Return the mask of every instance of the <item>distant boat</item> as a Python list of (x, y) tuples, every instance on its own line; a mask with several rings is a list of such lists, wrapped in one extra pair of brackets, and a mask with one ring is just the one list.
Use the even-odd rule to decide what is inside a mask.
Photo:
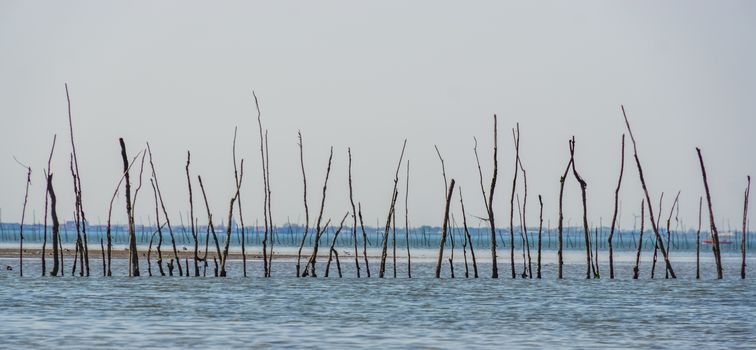
[[(718, 234), (719, 238), (719, 244), (734, 244), (733, 240), (735, 236), (734, 232), (730, 231), (724, 231), (726, 232), (721, 232)], [(712, 237), (710, 235), (710, 239), (706, 239), (702, 242), (705, 244), (713, 244), (714, 242)]]

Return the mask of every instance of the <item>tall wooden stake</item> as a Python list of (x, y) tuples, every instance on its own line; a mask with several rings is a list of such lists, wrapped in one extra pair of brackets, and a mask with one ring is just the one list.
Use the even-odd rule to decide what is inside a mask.
[(710, 226), (713, 243), (712, 247), (714, 253), (718, 279), (723, 279), (723, 271), (722, 267), (720, 245), (718, 233), (715, 222), (712, 206), (710, 193), (707, 178), (705, 167), (700, 148), (696, 148), (696, 149), (700, 163), (706, 194), (709, 212)]
[(747, 186), (745, 191), (744, 200), (743, 225), (742, 235), (741, 240), (741, 252), (742, 256), (741, 271), (741, 278), (745, 280), (746, 274), (746, 260), (747, 228), (747, 223), (748, 205), (750, 189), (750, 176), (747, 176)]
[(132, 209), (131, 194), (131, 188), (129, 172), (129, 164), (126, 152), (125, 144), (123, 138), (119, 138), (119, 142), (121, 147), (121, 154), (123, 163), (123, 167), (125, 175), (126, 208), (128, 217), (129, 233), (129, 254), (131, 263), (130, 267), (130, 276), (139, 276), (138, 252), (137, 251), (136, 239), (134, 223), (134, 218)]
[(443, 259), (443, 255), (444, 247), (447, 235), (447, 230), (449, 218), (449, 210), (454, 188), (455, 184), (455, 180), (451, 179), (448, 192), (447, 192), (445, 208), (444, 218), (442, 228), (442, 233), (440, 242), (439, 249), (435, 271), (435, 277), (440, 278), (441, 267)]
[[(307, 198), (307, 187), (306, 176), (303, 158), (303, 145), (301, 131), (298, 131), (298, 144), (300, 151), (300, 163), (302, 172), (303, 184), (304, 209), (305, 211), (305, 228), (300, 245), (298, 251), (297, 255), (296, 270), (296, 276), (299, 277), (301, 276), (300, 266), (301, 258), (301, 253), (307, 237), (309, 229), (309, 212)], [(359, 270), (358, 273), (359, 276)]]
[[(641, 205), (641, 224), (638, 242), (636, 257), (635, 264), (633, 270), (633, 279), (638, 279), (639, 275), (639, 267), (640, 259), (642, 248), (644, 228), (645, 218), (645, 204), (643, 199)], [(653, 221), (653, 218), (650, 219)]]
[(670, 275), (672, 278), (676, 278), (676, 276), (667, 255), (667, 252), (661, 239), (657, 224), (654, 220), (653, 210), (649, 193), (645, 181), (637, 150), (637, 145), (635, 140), (627, 117), (625, 111), (624, 106), (621, 106), (621, 108), (626, 125), (633, 144), (634, 156), (641, 183), (646, 199), (646, 204), (648, 208), (653, 230), (656, 238), (660, 243), (660, 249), (665, 260), (666, 269), (669, 270)]
[(622, 178), (624, 170), (625, 142), (625, 136), (626, 135), (622, 134), (621, 149), (621, 165), (618, 183), (615, 191), (614, 212), (611, 225), (610, 232), (608, 238), (609, 259), (610, 279), (614, 279), (614, 271), (613, 248), (613, 234), (614, 236), (617, 221), (618, 211), (619, 193), (621, 186)]
[(405, 138), (403, 145), (398, 164), (396, 169), (394, 181), (394, 186), (393, 190), (388, 214), (383, 237), (382, 244), (381, 262), (380, 263), (379, 278), (384, 278), (385, 274), (385, 268), (387, 256), (388, 243), (388, 239), (389, 231), (391, 227), (392, 218), (395, 212), (395, 206), (398, 194), (397, 188), (398, 184), (398, 175), (402, 162), (407, 140)]

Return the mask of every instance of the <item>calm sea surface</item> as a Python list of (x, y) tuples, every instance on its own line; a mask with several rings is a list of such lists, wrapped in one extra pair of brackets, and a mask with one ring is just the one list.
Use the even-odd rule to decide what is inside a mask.
[[(30, 259), (24, 264), (27, 277), (19, 278), (17, 270), (5, 271), (5, 265), (14, 267), (18, 260), (0, 259), (0, 348), (231, 348), (627, 348), (756, 348), (756, 271), (750, 270), (752, 279), (740, 280), (738, 256), (726, 255), (726, 280), (716, 281), (709, 256), (702, 262), (703, 280), (694, 280), (695, 262), (688, 253), (679, 253), (674, 262), (679, 279), (665, 281), (663, 266), (651, 281), (648, 260), (644, 259), (643, 277), (632, 281), (629, 256), (620, 256), (617, 266), (618, 279), (608, 280), (608, 267), (602, 266), (602, 280), (584, 280), (585, 264), (572, 255), (565, 266), (568, 279), (556, 281), (553, 258), (547, 259), (543, 279), (511, 279), (508, 253), (500, 257), (500, 280), (490, 280), (490, 263), (479, 261), (481, 279), (465, 279), (461, 254), (455, 257), (456, 279), (449, 279), (448, 263), (444, 265), (445, 279), (432, 279), (434, 264), (421, 256), (412, 265), (413, 279), (407, 279), (405, 261), (398, 261), (398, 279), (354, 278), (354, 261), (341, 257), (345, 278), (339, 279), (333, 265), (330, 278), (302, 279), (293, 278), (294, 266), (292, 261), (274, 261), (273, 278), (260, 279), (260, 261), (251, 262), (251, 278), (240, 278), (240, 263), (231, 261), (230, 278), (129, 277), (82, 277), (39, 278), (39, 263)], [(124, 272), (125, 261), (114, 261), (114, 274)], [(93, 260), (93, 275), (100, 273), (100, 261)], [(374, 278), (379, 262), (370, 261)], [(393, 270), (389, 264), (388, 276), (393, 278)], [(70, 276), (70, 260), (65, 267)]]

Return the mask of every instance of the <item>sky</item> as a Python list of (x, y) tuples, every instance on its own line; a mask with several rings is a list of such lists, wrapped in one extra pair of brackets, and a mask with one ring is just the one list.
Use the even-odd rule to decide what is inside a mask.
[[(526, 225), (538, 226), (538, 194), (543, 196), (544, 227), (557, 226), (559, 179), (569, 160), (568, 139), (576, 137), (576, 167), (587, 183), (588, 214), (591, 225), (610, 224), (620, 165), (620, 139), (626, 131), (619, 106), (626, 106), (656, 213), (663, 192), (662, 215), (667, 218), (675, 194), (680, 190), (679, 227), (695, 228), (704, 187), (695, 147), (701, 147), (706, 164), (717, 225), (734, 230), (741, 226), (746, 175), (756, 173), (756, 117), (753, 102), (756, 91), (756, 3), (748, 1), (496, 1), (464, 2), (442, 1), (279, 1), (43, 2), (3, 1), (0, 5), (0, 202), (3, 222), (20, 222), (27, 172), (13, 158), (33, 168), (27, 220), (43, 221), (45, 191), (44, 170), (54, 134), (58, 137), (52, 167), (60, 217), (70, 219), (74, 210), (73, 184), (69, 168), (71, 148), (64, 84), (68, 82), (85, 211), (91, 224), (106, 222), (109, 202), (123, 170), (118, 138), (124, 137), (130, 158), (137, 155), (150, 142), (160, 185), (173, 224), (186, 219), (189, 207), (185, 169), (186, 152), (191, 150), (195, 216), (203, 224), (207, 219), (196, 176), (201, 174), (216, 224), (226, 218), (234, 187), (232, 148), (234, 128), (238, 127), (237, 156), (245, 159), (242, 198), (246, 224), (262, 219), (263, 193), (259, 134), (252, 91), (259, 97), (263, 125), (269, 132), (272, 215), (277, 224), (305, 222), (297, 131), (302, 131), (311, 226), (319, 210), (330, 146), (334, 152), (323, 217), (338, 221), (349, 209), (347, 148), (352, 148), (354, 199), (361, 204), (367, 226), (386, 221), (402, 141), (408, 139), (405, 160), (409, 160), (409, 224), (440, 226), (444, 213), (445, 185), (434, 144), (445, 158), (446, 175), (462, 188), (470, 226), (487, 225), (476, 217), (485, 216), (473, 146), (476, 137), (485, 184), (489, 186), (493, 160), (493, 115), (498, 114), (498, 180), (494, 202), (497, 226), (508, 226), (514, 164), (512, 129), (520, 123), (522, 163), (527, 172)], [(643, 194), (627, 138), (620, 219), (623, 229), (636, 225)], [(136, 207), (136, 223), (154, 223), (154, 204), (147, 164)], [(579, 225), (582, 213), (579, 185), (568, 176), (565, 193), (565, 224)], [(397, 210), (403, 219), (406, 187), (406, 164), (401, 164)], [(126, 222), (123, 191), (119, 193), (113, 211), (113, 222)], [(459, 198), (455, 192), (451, 211), (461, 223)], [(524, 200), (522, 174), (518, 175), (517, 194)], [(136, 188), (139, 176), (137, 164), (130, 174)], [(709, 227), (704, 199), (704, 228)]]

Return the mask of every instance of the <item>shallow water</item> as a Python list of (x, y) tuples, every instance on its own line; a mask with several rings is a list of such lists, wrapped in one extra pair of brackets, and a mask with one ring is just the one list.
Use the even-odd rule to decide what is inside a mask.
[[(621, 258), (617, 265), (618, 279), (584, 280), (585, 266), (577, 259), (567, 259), (567, 279), (557, 281), (550, 261), (544, 268), (544, 279), (509, 279), (509, 264), (499, 264), (501, 279), (490, 280), (490, 265), (480, 261), (481, 279), (464, 279), (464, 266), (455, 263), (457, 279), (433, 279), (433, 264), (420, 257), (412, 266), (413, 278), (355, 279), (352, 263), (342, 261), (345, 278), (294, 279), (292, 261), (274, 261), (274, 278), (259, 279), (259, 261), (251, 262), (252, 278), (187, 278), (69, 277), (60, 278), (18, 277), (16, 271), (0, 272), (0, 339), (4, 348), (70, 347), (75, 348), (109, 348), (117, 346), (156, 348), (302, 347), (313, 348), (545, 348), (630, 348), (753, 348), (756, 338), (756, 284), (753, 279), (737, 279), (737, 256), (726, 256), (726, 280), (714, 280), (710, 261), (703, 263), (703, 280), (694, 280), (694, 262), (680, 255), (675, 263), (679, 278), (665, 281), (663, 267), (652, 281), (646, 269), (641, 280), (630, 279), (631, 265)], [(36, 263), (24, 263), (27, 275), (39, 275)], [(239, 262), (230, 262), (230, 276), (239, 276)], [(403, 262), (398, 267), (399, 277), (407, 276)], [(377, 273), (378, 261), (370, 263), (374, 278)], [(123, 268), (125, 261), (114, 261), (114, 267)], [(331, 276), (337, 275), (332, 265)], [(3, 258), (2, 264), (13, 262)]]

